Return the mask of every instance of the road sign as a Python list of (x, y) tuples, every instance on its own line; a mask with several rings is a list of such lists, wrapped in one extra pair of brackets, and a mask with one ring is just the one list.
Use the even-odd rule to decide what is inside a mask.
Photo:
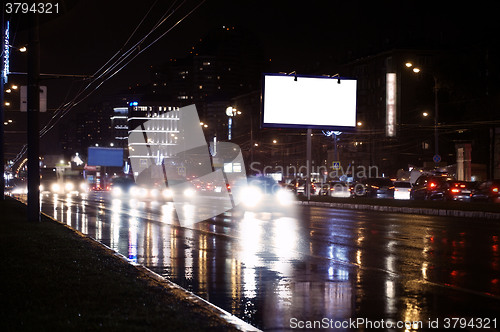
[(334, 161), (332, 164), (332, 169), (337, 170), (341, 169), (340, 168), (340, 161)]
[(435, 163), (439, 163), (441, 160), (441, 159), (440, 155), (434, 155), (433, 160)]
[[(39, 108), (39, 112), (46, 112), (47, 110), (47, 87), (45, 86), (40, 86), (40, 97)], [(20, 93), (20, 111), (23, 112), (27, 112), (27, 86), (21, 86)]]
[(181, 175), (186, 175), (186, 168), (184, 167), (178, 167), (178, 174)]

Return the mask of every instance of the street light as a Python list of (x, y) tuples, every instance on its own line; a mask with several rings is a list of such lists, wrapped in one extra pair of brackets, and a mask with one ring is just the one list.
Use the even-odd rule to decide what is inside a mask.
[(226, 108), (226, 114), (229, 118), (228, 119), (228, 140), (231, 140), (232, 136), (232, 117), (239, 113), (238, 112), (235, 108), (234, 108), (230, 106)]
[[(243, 114), (247, 115), (250, 121), (250, 152), (251, 166), (253, 163), (253, 150), (254, 144), (253, 139), (253, 122), (251, 114), (247, 113), (242, 113), (241, 111), (237, 111), (236, 114), (240, 115)], [(254, 145), (256, 146), (258, 145), (256, 144)]]
[[(437, 94), (438, 90), (438, 84), (437, 77), (433, 74), (434, 83), (435, 105), (434, 121), (435, 133), (434, 132), (435, 140), (435, 154), (433, 159), (435, 163), (435, 164), (436, 169), (439, 165), (440, 158), (439, 153), (439, 143), (438, 122), (438, 98)], [(420, 69), (416, 67), (412, 69), (414, 73), (419, 73)], [(407, 68), (411, 68), (413, 66), (412, 63), (407, 62), (406, 65)], [(424, 116), (428, 116), (426, 115), (424, 114)]]

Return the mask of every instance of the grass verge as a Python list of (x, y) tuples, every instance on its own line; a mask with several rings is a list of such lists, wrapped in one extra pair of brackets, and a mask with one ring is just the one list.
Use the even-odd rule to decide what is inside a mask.
[(67, 227), (44, 216), (41, 222), (28, 222), (26, 205), (6, 196), (5, 201), (0, 201), (0, 248), (4, 255), (0, 268), (0, 331), (78, 331), (83, 330), (128, 331), (239, 331), (206, 308), (183, 299), (179, 294), (151, 278), (135, 267), (114, 256), (106, 249), (88, 238), (83, 237)]

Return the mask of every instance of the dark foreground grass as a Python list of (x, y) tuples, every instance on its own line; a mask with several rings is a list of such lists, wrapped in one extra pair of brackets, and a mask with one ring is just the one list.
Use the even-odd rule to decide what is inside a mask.
[(26, 205), (7, 197), (5, 201), (0, 201), (0, 247), (3, 258), (0, 265), (0, 331), (92, 331), (96, 330), (107, 331), (237, 331), (236, 327), (231, 326), (210, 311), (201, 306), (185, 300), (175, 291), (152, 279), (135, 267), (126, 263), (92, 240), (79, 235), (72, 230), (48, 218), (43, 217), (41, 222), (27, 222)]

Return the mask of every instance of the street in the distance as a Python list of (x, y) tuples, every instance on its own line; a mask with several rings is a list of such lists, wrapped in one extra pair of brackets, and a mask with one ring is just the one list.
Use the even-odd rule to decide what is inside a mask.
[[(44, 195), (42, 199), (43, 212), (107, 245), (135, 262), (143, 265), (251, 324), (266, 331), (335, 329), (340, 330), (361, 330), (372, 327), (411, 331), (430, 330), (448, 325), (459, 327), (489, 326), (497, 329), (500, 303), (499, 269), (500, 265), (498, 221), (494, 220), (413, 215), (367, 211), (355, 211), (296, 205), (282, 212), (232, 210), (189, 227), (180, 227), (171, 203), (111, 200), (108, 193), (93, 193), (83, 197), (73, 197)], [(195, 214), (211, 207), (185, 205)]]

